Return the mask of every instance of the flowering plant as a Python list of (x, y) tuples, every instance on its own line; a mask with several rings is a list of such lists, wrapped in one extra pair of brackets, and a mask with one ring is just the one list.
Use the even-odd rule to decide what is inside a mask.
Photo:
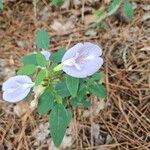
[(16, 76), (10, 78), (4, 82), (2, 87), (3, 93), (3, 99), (9, 102), (15, 103), (33, 96), (34, 94), (34, 99), (30, 103), (30, 108), (34, 110), (36, 107), (38, 113), (42, 116), (50, 112), (49, 126), (50, 130), (51, 137), (56, 147), (59, 147), (63, 139), (66, 130), (71, 120), (72, 116), (72, 112), (71, 108), (76, 106), (83, 107), (87, 107), (93, 104), (88, 101), (88, 97), (92, 94), (103, 100), (106, 96), (106, 90), (102, 83), (102, 79), (104, 78), (104, 74), (101, 72), (97, 72), (101, 67), (103, 63), (103, 59), (100, 57), (102, 54), (102, 49), (98, 46), (94, 44), (87, 42), (83, 43), (79, 43), (74, 46), (68, 50), (60, 49), (55, 53), (52, 54), (46, 50), (50, 48), (49, 47), (50, 38), (47, 32), (43, 30), (39, 30), (36, 36), (35, 41), (38, 49), (43, 51), (38, 51), (30, 54), (21, 58), (21, 62), (25, 65), (19, 69)]

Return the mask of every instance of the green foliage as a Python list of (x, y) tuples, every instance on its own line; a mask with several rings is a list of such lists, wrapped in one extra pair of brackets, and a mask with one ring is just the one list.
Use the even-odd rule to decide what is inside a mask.
[(105, 87), (101, 84), (92, 84), (88, 86), (88, 88), (89, 92), (96, 96), (100, 98), (105, 98), (107, 96), (107, 92)]
[(46, 30), (40, 29), (37, 33), (35, 40), (36, 44), (38, 48), (41, 48), (46, 50), (49, 49), (49, 45), (50, 39), (48, 32), (44, 31)]
[(36, 54), (36, 59), (38, 66), (44, 67), (48, 64), (47, 63), (45, 56), (43, 55), (39, 52)]
[(50, 89), (48, 87), (48, 90), (47, 88), (45, 92), (44, 90), (44, 93), (39, 97), (38, 106), (37, 110), (40, 115), (44, 115), (50, 111), (54, 105), (54, 96), (50, 93)]
[(22, 67), (18, 70), (17, 75), (33, 75), (31, 74), (35, 73), (36, 69), (35, 65), (29, 64), (31, 65), (26, 65)]
[[(39, 52), (36, 52), (26, 56), (22, 57), (21, 62), (25, 65), (16, 73), (19, 74), (28, 75), (32, 75), (33, 80), (35, 88), (35, 95), (38, 99), (38, 103), (37, 112), (42, 116), (48, 113), (50, 113), (49, 121), (51, 137), (56, 147), (59, 147), (62, 141), (66, 131), (67, 127), (71, 121), (72, 117), (72, 111), (69, 107), (88, 107), (92, 105), (88, 100), (88, 96), (92, 94), (101, 98), (105, 98), (107, 95), (105, 87), (101, 84), (104, 79), (104, 73), (102, 72), (96, 73), (89, 77), (84, 79), (75, 78), (71, 76), (67, 75), (61, 70), (62, 68), (61, 60), (65, 52), (65, 48), (61, 48), (55, 53), (50, 56), (50, 61), (47, 61), (44, 55)], [(49, 42), (50, 38), (47, 32), (43, 30), (39, 30), (36, 36), (36, 44), (38, 48), (47, 49), (49, 48)], [(102, 12), (97, 12), (97, 15), (102, 17), (107, 14)], [(43, 86), (43, 87), (39, 89), (37, 88)], [(40, 95), (42, 91), (43, 95)], [(32, 94), (30, 93), (29, 97)], [(28, 95), (26, 98), (28, 99)]]
[(104, 21), (103, 17), (105, 17), (106, 13), (105, 11), (96, 10), (94, 13), (94, 14), (97, 18), (96, 24), (95, 22), (94, 24), (94, 28), (95, 26), (96, 30), (99, 30), (101, 28), (107, 30), (109, 28), (107, 23), (108, 22)]
[(94, 14), (97, 18), (104, 16), (106, 13), (105, 11), (100, 10), (96, 10), (95, 9)]
[(104, 73), (102, 72), (98, 72), (91, 76), (91, 78), (95, 81), (103, 81), (104, 79)]
[(72, 115), (72, 110), (71, 109), (67, 109), (67, 116), (68, 124), (67, 122), (68, 126), (71, 121), (73, 114)]
[(123, 5), (122, 10), (125, 15), (128, 19), (133, 19), (134, 15), (134, 10), (133, 12), (132, 4), (128, 1), (130, 0), (124, 0), (123, 3)]
[(68, 75), (66, 75), (66, 84), (69, 91), (72, 97), (75, 97), (77, 94), (78, 89), (79, 85), (79, 79), (77, 78), (72, 77)]
[(65, 82), (63, 81), (64, 82), (57, 83), (55, 87), (55, 89), (58, 95), (60, 95), (62, 97), (66, 97), (70, 96), (70, 93)]
[(121, 0), (113, 0), (109, 6), (108, 7), (108, 12), (113, 11), (111, 10), (115, 10), (115, 8), (119, 5), (120, 1)]
[(62, 103), (64, 106), (65, 108), (67, 105), (67, 100), (66, 99), (62, 101)]
[(98, 21), (99, 19), (101, 20), (96, 22), (99, 23), (102, 21), (103, 21), (103, 16), (104, 18), (107, 14), (107, 12), (103, 10), (96, 10), (95, 9), (94, 14), (96, 17)]
[(38, 53), (30, 54), (21, 58), (21, 62), (25, 65), (31, 65), (31, 64), (36, 66), (45, 67), (47, 64), (46, 57), (45, 59), (44, 55), (42, 55), (39, 51)]
[(51, 0), (52, 4), (57, 7), (59, 7), (63, 5), (64, 1), (65, 0)]
[(3, 9), (4, 8), (4, 4), (3, 4), (2, 0), (0, 0), (0, 9)]
[(41, 83), (44, 79), (46, 76), (46, 70), (40, 70), (35, 79), (35, 84), (37, 85), (41, 84)]
[(36, 54), (30, 54), (21, 58), (21, 62), (25, 65), (28, 65), (32, 64), (36, 66), (38, 66), (36, 58)]
[(108, 29), (108, 25), (106, 21), (105, 20), (106, 18), (111, 16), (115, 14), (120, 7), (122, 11), (127, 18), (131, 20), (132, 18), (133, 20), (134, 13), (131, 2), (128, 0), (123, 0), (123, 6), (122, 4), (121, 6), (122, 2), (121, 4), (122, 1), (120, 0), (112, 0), (112, 1), (106, 10), (96, 10), (94, 13), (94, 14), (97, 18), (95, 25), (95, 26), (97, 29), (102, 28), (107, 30)]
[(60, 49), (55, 53), (51, 55), (50, 60), (51, 61), (54, 63), (56, 63), (56, 64), (61, 62), (61, 60), (65, 52), (65, 50), (66, 49), (62, 48)]
[(51, 136), (56, 147), (59, 147), (62, 141), (65, 134), (66, 130), (67, 127), (69, 122), (70, 122), (70, 112), (65, 109), (64, 105), (60, 104), (56, 104), (55, 107), (53, 107), (51, 112), (49, 121), (50, 125), (50, 130)]
[(78, 98), (72, 98), (71, 101), (71, 105), (73, 106), (86, 107), (92, 106), (90, 105), (92, 104), (88, 101), (84, 100), (78, 100)]
[(81, 84), (79, 90), (77, 94), (77, 99), (80, 100), (86, 99), (88, 91), (87, 92), (87, 87), (83, 84)]
[(105, 29), (106, 31), (108, 29), (108, 25), (106, 21), (104, 20), (107, 15), (108, 14), (104, 11), (100, 10), (96, 10), (94, 13), (94, 14), (97, 18), (97, 20), (95, 24), (96, 29), (99, 30), (101, 28)]

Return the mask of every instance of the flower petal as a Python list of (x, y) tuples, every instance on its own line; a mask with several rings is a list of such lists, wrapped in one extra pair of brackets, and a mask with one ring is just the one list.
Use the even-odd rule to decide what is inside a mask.
[(85, 42), (84, 45), (83, 45), (85, 50), (89, 52), (89, 56), (91, 54), (95, 56), (101, 56), (102, 54), (102, 49), (97, 45), (89, 42)]
[(41, 51), (41, 54), (44, 55), (47, 61), (49, 60), (51, 53), (48, 51), (45, 50)]
[(16, 88), (17, 88), (19, 83), (22, 84), (26, 83), (30, 84), (34, 84), (33, 83), (30, 77), (29, 77), (25, 75), (16, 75), (18, 76), (11, 77), (6, 81), (3, 83), (2, 88), (3, 91), (12, 90)]
[(79, 43), (74, 46), (68, 50), (67, 51), (64, 55), (62, 59), (62, 63), (63, 62), (66, 60), (76, 56), (77, 53), (82, 53), (80, 52), (88, 53), (88, 55), (93, 54), (91, 55), (97, 56), (101, 56), (102, 54), (102, 49), (98, 46), (89, 42), (84, 42), (86, 43)]
[(17, 75), (19, 76), (12, 77), (8, 79), (8, 80), (3, 83), (2, 90), (4, 91), (3, 95), (3, 99), (9, 102), (17, 102), (24, 99), (27, 96), (31, 89), (34, 85), (34, 83), (32, 82), (31, 78), (25, 75)]
[(97, 71), (99, 70), (103, 63), (103, 59), (100, 57), (102, 54), (102, 49), (98, 46), (94, 44), (87, 42), (83, 43), (79, 43), (74, 46), (67, 51), (64, 55), (62, 59), (62, 68), (64, 72), (74, 77), (80, 78), (84, 78), (93, 74)]
[(18, 102), (24, 99), (29, 93), (31, 89), (29, 88), (27, 89), (20, 89), (12, 92), (8, 91), (5, 91), (3, 94), (3, 98), (5, 101), (13, 103)]
[(74, 66), (63, 66), (63, 71), (67, 74), (73, 77), (80, 78), (85, 78), (95, 73), (95, 72), (99, 70), (103, 63), (103, 59), (99, 57), (98, 57), (92, 61), (88, 61), (83, 68), (83, 69), (80, 70), (78, 69)]
[(87, 61), (86, 68), (83, 69), (86, 69), (82, 71), (86, 72), (87, 76), (90, 76), (99, 70), (103, 64), (103, 59), (100, 57), (95, 58), (93, 61)]
[(66, 60), (76, 56), (76, 53), (81, 50), (82, 50), (83, 46), (83, 44), (81, 43), (79, 43), (77, 44), (68, 50), (67, 50), (62, 59), (62, 63), (63, 62)]

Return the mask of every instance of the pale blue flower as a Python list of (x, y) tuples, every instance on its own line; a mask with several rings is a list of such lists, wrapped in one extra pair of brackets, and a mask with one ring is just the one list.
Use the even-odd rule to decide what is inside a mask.
[(3, 94), (3, 98), (5, 101), (12, 102), (17, 102), (23, 100), (29, 93), (31, 89), (34, 85), (34, 84), (31, 79), (31, 78), (25, 75), (18, 75), (13, 77), (12, 77), (8, 79), (8, 80), (4, 82), (2, 86)]
[(101, 67), (103, 63), (103, 59), (100, 57), (102, 54), (102, 49), (98, 46), (94, 44), (87, 42), (83, 43), (79, 43), (74, 46), (67, 51), (64, 55), (62, 59), (62, 68), (65, 73), (71, 76), (78, 78), (86, 78), (86, 77), (91, 75), (98, 71)]
[(40, 52), (42, 53), (40, 54), (44, 55), (47, 61), (49, 60), (51, 53), (49, 51), (45, 50), (44, 50)]

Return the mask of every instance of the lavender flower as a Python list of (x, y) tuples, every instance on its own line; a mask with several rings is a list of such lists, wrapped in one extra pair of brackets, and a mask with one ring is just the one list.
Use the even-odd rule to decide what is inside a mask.
[(44, 50), (40, 52), (42, 53), (41, 54), (45, 56), (46, 60), (48, 61), (51, 54), (49, 51)]
[(67, 51), (64, 55), (62, 59), (62, 68), (65, 73), (71, 76), (78, 78), (85, 78), (93, 74), (100, 69), (103, 63), (103, 59), (100, 57), (102, 54), (102, 49), (98, 46), (94, 44), (87, 42), (83, 43), (79, 43), (74, 46)]
[(31, 89), (34, 85), (34, 84), (31, 79), (31, 78), (25, 75), (19, 75), (12, 77), (8, 79), (8, 80), (3, 83), (2, 87), (3, 93), (4, 91), (3, 95), (3, 99), (9, 102), (17, 102), (24, 99), (29, 93)]

